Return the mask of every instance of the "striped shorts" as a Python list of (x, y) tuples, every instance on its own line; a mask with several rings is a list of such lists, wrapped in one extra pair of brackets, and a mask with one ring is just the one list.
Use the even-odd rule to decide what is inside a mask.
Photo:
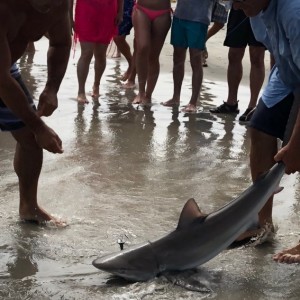
[(224, 6), (218, 3), (218, 1), (216, 1), (215, 5), (214, 5), (212, 13), (212, 17), (211, 21), (223, 24), (227, 23), (228, 16), (228, 12)]

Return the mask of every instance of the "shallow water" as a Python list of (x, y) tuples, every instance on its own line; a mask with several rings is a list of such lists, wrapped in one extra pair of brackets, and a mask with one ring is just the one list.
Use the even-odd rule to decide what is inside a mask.
[[(106, 72), (101, 87), (100, 105), (91, 103), (85, 106), (78, 106), (76, 102), (77, 81), (76, 76), (76, 64), (79, 54), (78, 49), (70, 63), (59, 94), (60, 101), (58, 111), (44, 121), (56, 130), (62, 139), (65, 152), (61, 155), (46, 153), (39, 188), (39, 203), (56, 216), (67, 220), (69, 226), (63, 229), (36, 226), (18, 222), (18, 187), (12, 164), (15, 143), (7, 133), (0, 133), (0, 146), (0, 299), (215, 299), (300, 299), (299, 265), (281, 265), (272, 261), (272, 254), (285, 247), (292, 245), (298, 240), (299, 220), (299, 178), (295, 175), (283, 178), (282, 184), (285, 188), (274, 200), (274, 219), (279, 228), (274, 242), (255, 248), (238, 249), (225, 251), (195, 271), (162, 276), (144, 283), (128, 284), (94, 268), (91, 263), (96, 257), (119, 249), (118, 239), (123, 239), (126, 246), (158, 238), (175, 228), (182, 208), (186, 200), (193, 197), (204, 212), (210, 212), (220, 207), (238, 195), (251, 184), (248, 162), (249, 148), (249, 135), (246, 127), (238, 123), (238, 118), (233, 116), (217, 116), (209, 113), (209, 108), (220, 103), (227, 91), (226, 82), (204, 81), (199, 112), (189, 115), (164, 107), (158, 104), (170, 97), (173, 89), (171, 70), (163, 67), (150, 109), (129, 104), (137, 91), (123, 91), (119, 77), (126, 68), (125, 60), (108, 59)], [(45, 54), (48, 40), (42, 39), (37, 45), (37, 51), (32, 59), (26, 55), (20, 62), (24, 78), (36, 99), (44, 86), (46, 73)], [(190, 73), (187, 69), (182, 92), (182, 103), (187, 104), (190, 94)], [(87, 87), (92, 85), (92, 65)], [(248, 88), (241, 87), (240, 94), (247, 94)], [(162, 55), (162, 63), (171, 57)]]

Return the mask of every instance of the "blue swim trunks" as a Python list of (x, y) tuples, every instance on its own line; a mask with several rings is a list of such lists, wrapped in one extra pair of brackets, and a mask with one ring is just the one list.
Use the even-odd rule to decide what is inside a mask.
[(124, 36), (129, 35), (131, 30), (133, 26), (132, 21), (132, 13), (135, 2), (134, 0), (126, 0), (124, 1), (123, 20), (121, 24), (120, 24), (118, 28), (118, 32), (119, 36)]
[[(26, 125), (9, 110), (4, 103), (0, 97), (0, 130), (5, 131), (10, 131), (19, 129), (24, 127)], [(11, 75), (18, 83), (21, 87), (25, 94), (28, 100), (28, 104), (29, 102), (35, 110), (35, 106), (32, 98), (22, 79), (18, 69), (15, 65), (11, 68)]]
[(208, 27), (209, 26), (205, 24), (200, 22), (191, 21), (180, 19), (176, 17), (173, 17), (171, 32), (171, 43), (174, 47), (189, 48), (204, 50), (205, 49), (205, 45)]

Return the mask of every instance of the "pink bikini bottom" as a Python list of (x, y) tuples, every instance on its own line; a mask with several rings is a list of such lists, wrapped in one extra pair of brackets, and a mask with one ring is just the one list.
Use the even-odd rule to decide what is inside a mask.
[(160, 10), (154, 10), (146, 8), (136, 3), (134, 7), (139, 10), (143, 12), (150, 20), (151, 21), (155, 20), (158, 17), (164, 14), (168, 14), (172, 12), (172, 8)]

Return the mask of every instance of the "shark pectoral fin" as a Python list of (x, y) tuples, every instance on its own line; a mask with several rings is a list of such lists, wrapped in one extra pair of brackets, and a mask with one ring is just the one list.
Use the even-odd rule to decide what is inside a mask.
[(186, 203), (181, 213), (178, 224), (177, 229), (181, 229), (185, 227), (187, 227), (197, 219), (199, 220), (199, 219), (203, 218), (203, 221), (207, 215), (202, 213), (198, 206), (196, 202), (193, 198), (190, 198)]
[(277, 194), (281, 192), (284, 188), (285, 187), (278, 186), (274, 192), (274, 194)]

